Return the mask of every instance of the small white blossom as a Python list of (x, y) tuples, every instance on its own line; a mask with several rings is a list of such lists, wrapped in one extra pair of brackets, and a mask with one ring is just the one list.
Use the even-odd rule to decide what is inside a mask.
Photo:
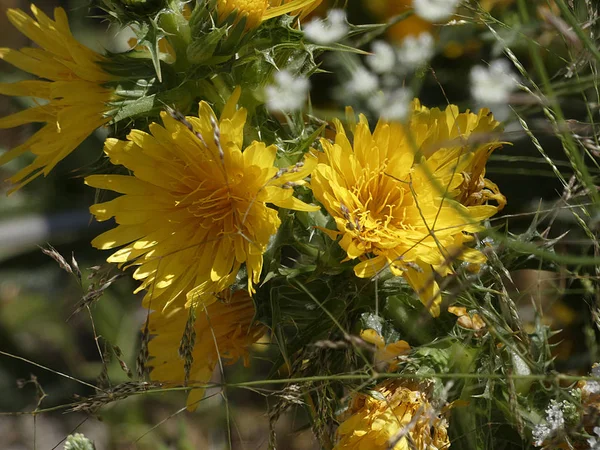
[(393, 47), (385, 41), (374, 41), (372, 45), (372, 55), (367, 56), (366, 60), (372, 70), (378, 73), (387, 73), (392, 71), (395, 65), (395, 60), (396, 56)]
[(589, 447), (590, 450), (600, 450), (600, 427), (594, 427), (594, 429), (593, 430), (596, 436), (592, 437), (587, 440)]
[(559, 402), (552, 400), (546, 410), (546, 424), (539, 424), (534, 427), (532, 434), (534, 441), (534, 445), (539, 447), (543, 446), (544, 442), (548, 440), (564, 429), (565, 423), (563, 409), (569, 405), (567, 401)]
[(540, 447), (544, 444), (542, 443), (547, 440), (552, 434), (551, 429), (547, 425), (543, 424), (537, 424), (532, 431), (533, 442), (535, 446)]
[(397, 51), (398, 59), (401, 66), (409, 71), (417, 69), (423, 66), (434, 56), (435, 44), (433, 36), (429, 33), (425, 32), (417, 36), (409, 36), (404, 39)]
[(265, 87), (266, 103), (268, 109), (273, 112), (293, 112), (302, 109), (306, 99), (310, 86), (309, 80), (304, 77), (296, 77), (287, 71), (280, 71), (275, 74), (274, 79), (274, 84)]
[(440, 22), (449, 19), (454, 13), (461, 0), (414, 0), (412, 2), (415, 14), (425, 20), (432, 22)]
[(517, 87), (517, 79), (508, 61), (501, 59), (492, 61), (488, 67), (480, 65), (473, 67), (470, 74), (471, 88), (471, 94), (479, 106), (485, 106), (490, 108), (498, 120), (505, 120), (510, 113), (508, 106), (508, 102), (511, 94)]
[(345, 83), (345, 88), (349, 93), (360, 96), (366, 96), (370, 95), (377, 90), (379, 83), (378, 77), (363, 67), (359, 67), (352, 73), (352, 77), (349, 81)]
[[(586, 381), (584, 387), (583, 385), (582, 391), (584, 394), (591, 395), (600, 394), (600, 381)], [(591, 376), (600, 378), (600, 364), (596, 364), (592, 367)]]
[(408, 117), (410, 113), (410, 103), (413, 97), (412, 92), (408, 89), (404, 88), (400, 88), (392, 92), (385, 92), (381, 91), (376, 95), (372, 96), (369, 100), (369, 105), (373, 110), (378, 111), (381, 118), (390, 121), (405, 121)]
[(304, 26), (304, 34), (307, 39), (317, 44), (324, 45), (335, 43), (345, 37), (348, 31), (348, 27), (346, 19), (346, 15), (344, 11), (340, 9), (333, 9), (329, 11), (325, 20), (314, 18)]
[(517, 81), (509, 63), (505, 59), (493, 60), (488, 67), (480, 65), (474, 66), (471, 71), (470, 76), (472, 85), (471, 88), (471, 93), (475, 100), (485, 103), (503, 103), (507, 102), (510, 95), (515, 89), (517, 85)]

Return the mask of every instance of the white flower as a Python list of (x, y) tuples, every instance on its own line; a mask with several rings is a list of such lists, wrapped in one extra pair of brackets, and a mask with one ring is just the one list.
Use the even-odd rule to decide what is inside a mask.
[(408, 118), (410, 111), (410, 103), (413, 97), (412, 92), (406, 88), (400, 88), (392, 92), (386, 92), (380, 91), (377, 95), (373, 96), (369, 99), (369, 105), (373, 110), (378, 111), (380, 116), (384, 119), (390, 121), (404, 121)]
[(537, 424), (532, 431), (533, 442), (535, 446), (540, 447), (542, 446), (544, 441), (545, 441), (549, 438), (551, 434), (551, 430), (547, 425), (543, 424)]
[[(596, 381), (586, 381), (584, 387), (583, 385), (582, 391), (584, 394), (591, 395), (600, 394), (600, 382)], [(593, 368), (592, 366), (591, 376), (600, 378), (600, 364), (594, 364)]]
[(480, 65), (473, 67), (470, 74), (471, 88), (471, 94), (478, 105), (490, 108), (494, 114), (495, 118), (501, 121), (505, 120), (510, 115), (510, 110), (508, 106), (508, 102), (511, 94), (517, 87), (517, 79), (508, 61), (501, 59), (492, 61), (488, 67)]
[(596, 437), (592, 437), (587, 440), (589, 447), (590, 450), (600, 450), (600, 427), (594, 427), (593, 431), (595, 432)]
[(346, 20), (346, 15), (344, 11), (340, 9), (333, 9), (329, 11), (325, 20), (316, 18), (312, 20), (304, 26), (304, 34), (307, 39), (317, 44), (324, 45), (335, 43), (345, 37), (348, 31), (348, 26)]
[(461, 0), (413, 0), (413, 7), (416, 15), (430, 22), (440, 22), (449, 19), (454, 13)]
[(309, 79), (302, 77), (296, 77), (287, 71), (280, 71), (275, 74), (274, 79), (274, 84), (265, 87), (266, 103), (268, 109), (273, 112), (293, 112), (302, 109), (306, 99), (310, 86)]
[(564, 429), (565, 423), (563, 409), (570, 404), (566, 401), (558, 402), (555, 400), (551, 400), (549, 405), (546, 410), (546, 424), (539, 424), (534, 427), (532, 434), (534, 441), (534, 445), (540, 447), (544, 445), (544, 442), (551, 438), (559, 432)]
[(366, 96), (370, 95), (377, 90), (379, 83), (378, 77), (364, 68), (365, 67), (358, 67), (352, 74), (352, 78), (344, 84), (347, 91), (352, 94), (362, 96)]
[(517, 85), (516, 77), (508, 61), (502, 59), (492, 61), (488, 67), (482, 65), (478, 65), (473, 67), (470, 74), (471, 84), (471, 94), (476, 101), (483, 103), (506, 103), (510, 95), (515, 89)]
[(387, 73), (392, 71), (395, 65), (395, 53), (393, 47), (385, 41), (374, 41), (372, 45), (372, 55), (367, 56), (366, 60), (372, 70), (378, 73)]
[(425, 65), (434, 55), (434, 47), (435, 43), (433, 37), (430, 33), (425, 32), (417, 36), (409, 36), (404, 39), (397, 51), (398, 59), (401, 66), (409, 71), (417, 69)]

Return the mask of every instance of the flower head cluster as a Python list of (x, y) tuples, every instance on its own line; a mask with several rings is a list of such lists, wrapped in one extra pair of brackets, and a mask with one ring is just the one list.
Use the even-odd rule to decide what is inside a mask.
[(565, 424), (564, 412), (563, 410), (568, 403), (565, 401), (559, 402), (555, 400), (552, 400), (546, 410), (546, 414), (545, 423), (543, 423), (536, 425), (532, 432), (532, 434), (534, 441), (534, 445), (541, 446), (547, 441), (555, 436), (559, 433), (564, 430)]
[(12, 83), (0, 83), (0, 94), (15, 96), (26, 96), (44, 100), (48, 102), (0, 119), (0, 129), (11, 128), (30, 123), (44, 123), (43, 127), (22, 144), (0, 156), (0, 166), (29, 151), (35, 155), (33, 162), (9, 179), (17, 185), (13, 190), (18, 189), (42, 174), (46, 175), (63, 159), (67, 156), (97, 128), (107, 123), (109, 119), (105, 114), (108, 108), (106, 104), (113, 97), (113, 91), (102, 86), (113, 77), (103, 71), (100, 64), (105, 58), (76, 41), (71, 33), (65, 11), (61, 8), (55, 8), (53, 21), (34, 5), (30, 5), (34, 19), (18, 9), (9, 9), (7, 13), (9, 19), (16, 28), (40, 47), (18, 50), (0, 48), (0, 58), (18, 68), (39, 78)]
[(272, 112), (294, 112), (300, 110), (304, 105), (310, 86), (308, 79), (301, 76), (296, 77), (287, 71), (278, 71), (274, 77), (274, 84), (268, 85), (265, 89), (267, 100), (266, 104), (268, 109)]
[[(178, 384), (197, 385), (198, 387), (190, 392), (187, 402), (188, 408), (193, 410), (204, 395), (204, 386), (208, 383), (219, 360), (231, 365), (242, 358), (247, 367), (249, 363), (249, 349), (264, 333), (264, 327), (254, 322), (255, 308), (252, 300), (246, 291), (237, 291), (226, 301), (216, 301), (207, 306), (189, 309), (183, 308), (176, 308), (164, 314), (158, 311), (150, 313), (148, 326), (150, 334), (154, 336), (148, 344), (150, 359), (149, 364), (152, 368), (150, 378), (155, 381)], [(191, 321), (192, 327), (185, 326)], [(188, 372), (186, 378), (186, 363)]]
[(343, 93), (344, 95), (351, 94), (360, 98), (370, 98), (377, 90), (379, 86), (379, 80), (377, 76), (361, 65), (353, 70), (349, 79), (344, 86)]
[(402, 41), (397, 51), (400, 65), (406, 70), (414, 70), (420, 68), (429, 62), (433, 57), (435, 53), (435, 42), (433, 37), (429, 32), (424, 32), (416, 36), (408, 36), (404, 39)]
[[(600, 381), (585, 381), (580, 383), (580, 387), (584, 398), (591, 397), (597, 397), (597, 400), (600, 401)], [(597, 363), (593, 365), (590, 376), (600, 378), (600, 364)]]
[(346, 14), (343, 10), (333, 9), (328, 12), (327, 18), (324, 20), (316, 18), (307, 23), (304, 27), (304, 32), (305, 36), (308, 40), (317, 44), (326, 45), (332, 44), (340, 40), (345, 37), (348, 31), (348, 26), (346, 20)]
[(411, 102), (413, 95), (412, 91), (410, 89), (401, 87), (391, 92), (380, 91), (370, 97), (367, 104), (374, 110), (379, 112), (381, 118), (388, 121), (403, 122), (409, 117), (412, 111)]
[(478, 65), (472, 68), (470, 75), (472, 97), (480, 105), (485, 105), (491, 108), (494, 112), (495, 116), (502, 120), (506, 119), (510, 112), (508, 108), (508, 102), (510, 96), (517, 86), (517, 79), (509, 63), (503, 59), (499, 59), (491, 62), (489, 67)]
[(133, 175), (91, 175), (85, 182), (92, 187), (111, 190), (123, 194), (113, 200), (91, 206), (91, 211), (100, 222), (115, 217), (118, 226), (95, 238), (92, 245), (102, 249), (121, 248), (108, 258), (109, 262), (139, 266), (134, 273), (134, 278), (143, 281), (138, 291), (146, 289), (145, 305), (153, 309), (163, 309), (176, 302), (176, 306), (214, 300), (214, 295), (232, 285), (242, 264), (246, 264), (249, 291), (253, 293), (253, 285), (259, 281), (264, 253), (270, 238), (281, 224), (277, 211), (266, 204), (302, 211), (314, 211), (320, 208), (306, 204), (293, 197), (293, 185), (302, 183), (316, 165), (316, 158), (309, 155), (292, 167), (280, 169), (274, 166), (277, 148), (257, 141), (243, 148), (246, 109), (235, 109), (240, 93), (238, 88), (225, 106), (219, 121), (208, 103), (200, 102), (198, 116), (179, 120), (164, 112), (160, 115), (164, 125), (150, 124), (150, 133), (132, 129), (126, 141), (107, 139), (105, 151), (113, 164), (125, 166)]
[(353, 398), (347, 413), (347, 417), (340, 425), (337, 431), (339, 440), (333, 450), (359, 450), (366, 449), (377, 450), (444, 449), (450, 446), (447, 431), (447, 422), (429, 402), (425, 393), (417, 388), (411, 388), (403, 386), (395, 381), (383, 383), (375, 387), (373, 395), (361, 394), (356, 394)]
[(396, 64), (396, 55), (394, 47), (385, 41), (377, 40), (372, 43), (371, 49), (372, 53), (367, 57), (366, 61), (374, 72), (381, 73), (386, 73), (391, 72)]
[[(360, 259), (353, 272), (360, 277), (373, 277), (388, 267), (393, 274), (403, 276), (419, 294), (422, 301), (434, 316), (438, 316), (441, 298), (434, 274), (445, 275), (451, 272), (451, 260), (458, 259), (479, 264), (486, 259), (480, 252), (464, 245), (473, 239), (471, 233), (481, 229), (480, 222), (496, 213), (504, 200), (494, 184), (485, 179), (485, 164), (491, 152), (502, 144), (493, 139), (486, 139), (485, 143), (469, 143), (467, 139), (472, 135), (492, 132), (499, 125), (485, 110), (476, 115), (468, 112), (460, 114), (454, 105), (444, 111), (424, 108), (415, 100), (411, 118), (407, 125), (380, 120), (373, 133), (363, 115), (354, 129), (352, 143), (340, 121), (335, 121), (336, 133), (335, 141), (321, 140), (323, 151), (312, 179), (313, 193), (335, 220), (337, 231), (327, 231), (332, 238), (341, 237), (340, 245), (346, 251), (348, 260)], [(491, 201), (502, 203), (495, 206)]]
[(453, 15), (461, 0), (413, 0), (413, 7), (416, 15), (430, 22), (440, 22), (448, 19)]
[(590, 450), (600, 450), (600, 427), (594, 427), (593, 431), (595, 435), (589, 438), (588, 438), (587, 442)]

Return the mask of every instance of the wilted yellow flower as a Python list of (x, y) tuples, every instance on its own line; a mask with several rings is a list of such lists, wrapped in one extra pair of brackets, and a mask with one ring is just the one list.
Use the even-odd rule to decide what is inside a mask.
[(448, 308), (448, 312), (458, 317), (457, 323), (464, 328), (470, 329), (474, 331), (479, 332), (484, 329), (485, 329), (486, 325), (480, 315), (476, 313), (471, 316), (467, 311), (466, 307), (452, 306)]
[(397, 381), (387, 381), (375, 387), (372, 394), (355, 394), (352, 400), (347, 414), (348, 418), (340, 425), (337, 431), (338, 441), (333, 450), (412, 450), (447, 449), (450, 445), (447, 433), (447, 422), (445, 418), (441, 417), (429, 402), (425, 393), (417, 388), (413, 389), (403, 386)]
[(247, 110), (235, 108), (241, 91), (237, 88), (225, 106), (219, 122), (209, 104), (201, 101), (198, 116), (178, 120), (163, 112), (161, 116), (164, 126), (154, 123), (150, 125), (150, 134), (132, 129), (126, 141), (107, 139), (104, 150), (113, 164), (126, 166), (134, 175), (93, 175), (86, 178), (86, 183), (93, 187), (112, 190), (124, 194), (108, 202), (93, 205), (90, 210), (100, 222), (114, 217), (119, 225), (94, 239), (92, 244), (101, 250), (123, 247), (108, 258), (109, 262), (141, 266), (134, 272), (134, 279), (144, 280), (136, 292), (147, 288), (144, 305), (155, 310), (165, 308), (178, 299), (177, 306), (199, 301), (213, 301), (215, 295), (232, 284), (242, 264), (246, 264), (249, 291), (253, 293), (253, 285), (259, 281), (265, 251), (270, 237), (275, 234), (280, 224), (277, 211), (266, 204), (302, 211), (316, 211), (318, 207), (308, 205), (293, 197), (293, 185), (302, 183), (316, 166), (316, 157), (307, 154), (304, 160), (289, 168), (278, 169), (274, 165), (277, 148), (255, 141), (242, 151)]
[(319, 5), (322, 0), (218, 0), (217, 7), (220, 21), (225, 21), (234, 11), (237, 15), (237, 21), (245, 17), (246, 21), (246, 29), (256, 28), (263, 21), (289, 13), (294, 15), (298, 15), (302, 19)]
[(321, 139), (324, 151), (311, 180), (314, 195), (334, 218), (338, 231), (327, 232), (333, 238), (341, 236), (340, 244), (347, 254), (347, 260), (360, 259), (353, 272), (360, 278), (373, 277), (388, 266), (393, 274), (405, 277), (434, 317), (439, 315), (441, 298), (434, 274), (445, 275), (451, 272), (450, 264), (455, 258), (478, 264), (485, 261), (483, 254), (464, 245), (473, 239), (471, 233), (482, 229), (480, 222), (496, 213), (499, 207), (486, 203), (494, 197), (473, 180), (484, 176), (479, 171), (479, 162), (484, 162), (498, 143), (470, 146), (466, 139), (475, 133), (490, 132), (497, 124), (486, 109), (477, 115), (469, 113), (458, 114), (456, 107), (450, 107), (444, 112), (422, 108), (417, 101), (413, 106), (415, 111), (407, 125), (380, 120), (374, 132), (370, 131), (367, 119), (363, 115), (355, 127), (352, 145), (340, 121), (335, 121), (336, 132), (335, 143)]
[(361, 330), (360, 337), (365, 341), (375, 345), (376, 349), (374, 359), (375, 365), (379, 365), (383, 364), (387, 365), (390, 371), (395, 371), (398, 366), (397, 358), (402, 355), (407, 354), (410, 350), (410, 346), (405, 340), (400, 340), (386, 345), (384, 338), (374, 329)]
[[(148, 344), (150, 360), (148, 365), (152, 367), (150, 378), (155, 381), (199, 387), (190, 391), (187, 401), (188, 408), (193, 411), (204, 395), (205, 390), (202, 386), (208, 383), (219, 360), (228, 365), (243, 359), (245, 366), (249, 366), (249, 348), (265, 333), (265, 328), (261, 325), (253, 322), (255, 312), (254, 303), (246, 291), (237, 291), (226, 301), (216, 301), (205, 308), (201, 306), (195, 309), (175, 308), (163, 314), (157, 310), (149, 315), (149, 333), (154, 336)], [(189, 336), (183, 337), (188, 328), (190, 332), (193, 327), (187, 327), (191, 313), (195, 314), (193, 329)], [(189, 366), (189, 380), (185, 377), (186, 352)]]
[(104, 60), (102, 56), (77, 42), (71, 33), (65, 11), (56, 7), (53, 21), (35, 6), (31, 6), (35, 20), (19, 9), (8, 9), (7, 16), (15, 27), (40, 47), (17, 50), (0, 47), (0, 58), (20, 69), (30, 73), (40, 79), (22, 81), (14, 83), (0, 83), (0, 94), (15, 96), (27, 96), (46, 100), (47, 102), (0, 119), (0, 129), (11, 128), (30, 123), (46, 123), (43, 127), (25, 142), (0, 156), (0, 166), (28, 151), (36, 155), (33, 162), (10, 178), (11, 182), (17, 185), (11, 192), (18, 189), (42, 174), (47, 175), (57, 163), (68, 155), (97, 128), (111, 120), (104, 114), (108, 110), (106, 103), (112, 99), (113, 91), (101, 85), (112, 78), (98, 64)]

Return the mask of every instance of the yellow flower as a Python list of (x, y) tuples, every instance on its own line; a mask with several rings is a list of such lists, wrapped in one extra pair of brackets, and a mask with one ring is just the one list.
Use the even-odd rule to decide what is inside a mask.
[(415, 101), (413, 114), (408, 124), (392, 123), (380, 120), (373, 134), (365, 117), (361, 115), (351, 143), (340, 121), (335, 121), (336, 132), (335, 143), (321, 139), (324, 151), (312, 178), (313, 193), (335, 220), (338, 231), (327, 232), (333, 238), (341, 236), (340, 244), (347, 254), (347, 260), (361, 259), (354, 269), (356, 276), (363, 278), (373, 277), (388, 266), (393, 274), (405, 277), (434, 317), (439, 315), (441, 298), (434, 274), (445, 275), (451, 272), (450, 264), (455, 258), (479, 264), (486, 260), (482, 253), (463, 245), (473, 239), (471, 233), (482, 229), (480, 222), (496, 213), (499, 207), (486, 203), (495, 196), (471, 180), (483, 177), (483, 168), (491, 150), (501, 144), (477, 144), (473, 149), (465, 139), (474, 133), (490, 132), (497, 124), (486, 109), (477, 115), (469, 113), (458, 114), (456, 107), (450, 107), (444, 112), (423, 108)]
[[(434, 160), (439, 166), (452, 165), (459, 159), (462, 163), (460, 167), (463, 183), (454, 191), (447, 194), (467, 207), (485, 204), (492, 200), (497, 203), (496, 212), (500, 211), (506, 204), (506, 198), (501, 194), (497, 185), (485, 178), (485, 168), (490, 155), (496, 149), (503, 145), (491, 134), (500, 130), (500, 123), (494, 119), (489, 110), (481, 109), (478, 114), (467, 112), (461, 114), (458, 108), (454, 105), (450, 105), (443, 111), (438, 108), (430, 109), (420, 105), (420, 101), (414, 100), (410, 127), (415, 130), (416, 144), (427, 158)], [(465, 150), (464, 141), (473, 137), (472, 148)]]
[(355, 394), (352, 400), (347, 414), (348, 418), (340, 425), (337, 431), (338, 441), (333, 450), (410, 450), (443, 449), (448, 448), (450, 444), (447, 433), (447, 421), (442, 417), (438, 413), (428, 401), (426, 394), (417, 388), (413, 389), (402, 386), (396, 381), (389, 381), (376, 386), (373, 390), (375, 395)]
[(237, 15), (237, 21), (244, 17), (246, 20), (246, 30), (258, 27), (263, 21), (289, 13), (295, 15), (299, 15), (301, 19), (303, 18), (318, 6), (322, 0), (218, 0), (217, 9), (220, 21), (225, 21), (234, 11)]
[(15, 96), (28, 96), (45, 100), (48, 102), (0, 119), (0, 130), (35, 122), (46, 124), (25, 142), (0, 156), (0, 166), (28, 151), (37, 156), (32, 163), (10, 178), (11, 182), (18, 185), (10, 192), (18, 189), (42, 174), (47, 175), (57, 163), (68, 155), (97, 128), (107, 123), (110, 119), (104, 115), (107, 110), (106, 103), (111, 100), (113, 91), (101, 85), (112, 78), (98, 65), (104, 58), (76, 41), (70, 31), (66, 14), (62, 8), (55, 8), (55, 20), (51, 19), (35, 6), (31, 7), (35, 20), (19, 9), (8, 9), (8, 18), (15, 27), (40, 47), (17, 50), (0, 47), (0, 58), (18, 68), (37, 76), (39, 80), (29, 80), (12, 83), (0, 83), (0, 94)]
[(316, 157), (307, 154), (304, 160), (289, 168), (278, 169), (274, 164), (277, 148), (255, 141), (242, 151), (247, 110), (235, 108), (241, 91), (238, 87), (227, 103), (219, 121), (208, 104), (201, 101), (198, 116), (177, 120), (164, 112), (160, 114), (164, 125), (150, 124), (150, 134), (132, 129), (126, 141), (107, 139), (104, 150), (113, 164), (126, 166), (134, 175), (94, 175), (86, 178), (86, 183), (93, 187), (112, 190), (124, 194), (108, 202), (93, 205), (90, 210), (100, 222), (114, 217), (119, 225), (94, 239), (92, 244), (101, 250), (123, 247), (108, 258), (109, 262), (139, 266), (134, 273), (134, 279), (144, 280), (136, 292), (146, 289), (145, 305), (154, 310), (166, 308), (178, 298), (177, 306), (181, 306), (187, 297), (187, 306), (194, 302), (215, 300), (213, 296), (232, 285), (242, 264), (246, 264), (249, 291), (253, 293), (253, 284), (259, 282), (264, 252), (271, 237), (281, 224), (276, 210), (266, 206), (270, 203), (279, 207), (303, 211), (316, 211), (318, 207), (308, 205), (293, 197), (293, 184), (301, 184), (316, 166)]
[[(148, 344), (150, 360), (148, 365), (152, 367), (150, 378), (155, 381), (179, 385), (201, 386), (190, 391), (187, 401), (188, 408), (193, 411), (204, 395), (204, 386), (208, 383), (219, 360), (228, 365), (233, 364), (242, 358), (245, 366), (249, 366), (249, 348), (261, 338), (265, 331), (264, 327), (253, 322), (255, 311), (253, 302), (246, 291), (236, 291), (227, 302), (217, 301), (204, 308), (200, 306), (194, 310), (195, 318), (193, 325), (195, 336), (195, 345), (191, 343), (184, 344), (182, 339), (192, 310), (185, 308), (175, 308), (164, 314), (157, 310), (149, 315), (149, 333), (154, 336)], [(186, 345), (189, 345), (189, 380), (185, 379)]]
[(405, 340), (400, 340), (386, 345), (384, 338), (374, 329), (366, 329), (361, 331), (360, 336), (365, 341), (375, 345), (376, 348), (374, 360), (376, 366), (384, 365), (388, 366), (389, 370), (393, 372), (398, 368), (398, 357), (407, 354), (410, 350), (410, 346)]

